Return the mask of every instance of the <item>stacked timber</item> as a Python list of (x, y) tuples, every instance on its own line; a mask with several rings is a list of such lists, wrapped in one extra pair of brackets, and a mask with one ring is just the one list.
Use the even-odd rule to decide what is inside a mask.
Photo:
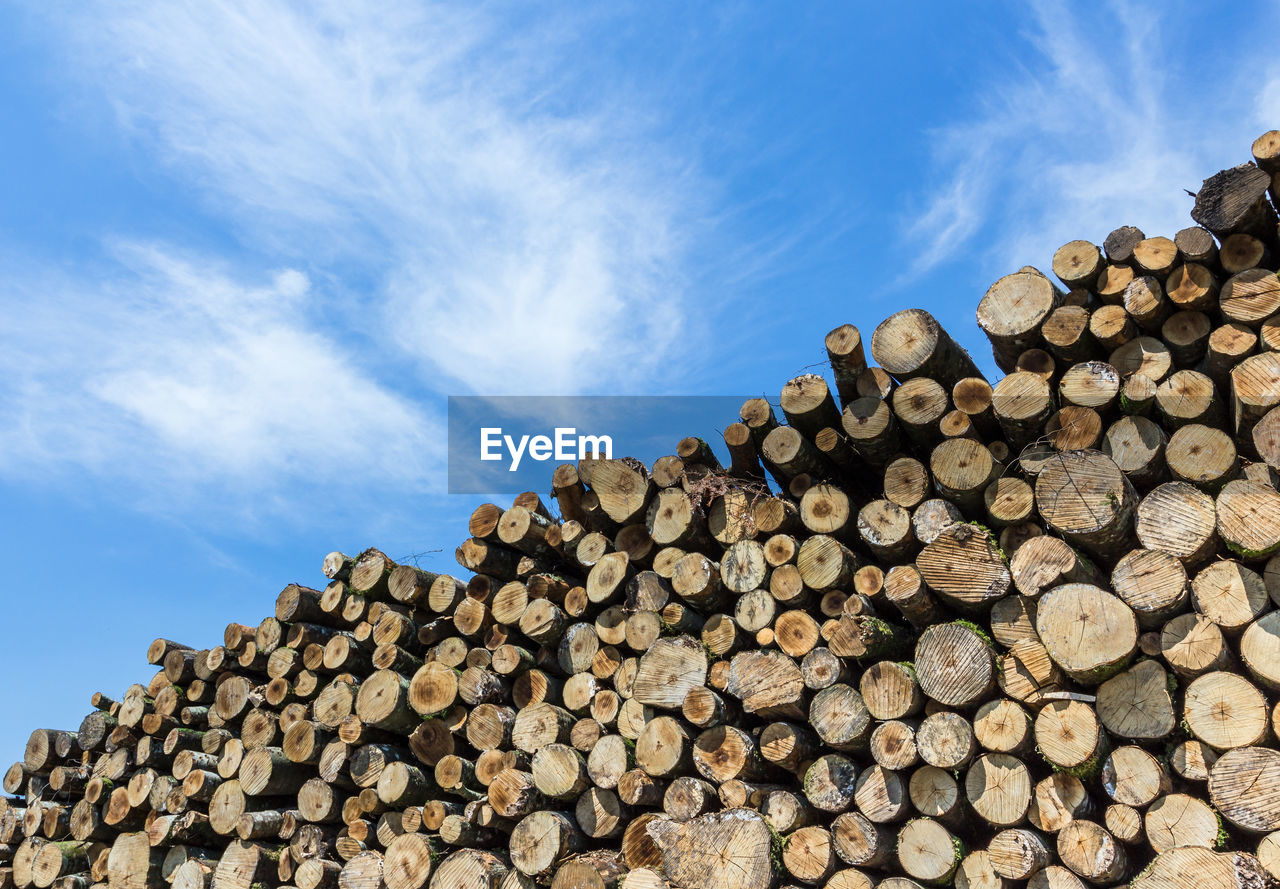
[(0, 889), (266, 889), (526, 889), (766, 889), (770, 887), (1032, 889), (1261, 887), (1280, 878), (1280, 284), (1276, 200), (1280, 187), (1280, 132), (1254, 143), (1254, 161), (1205, 180), (1189, 227), (1167, 239), (1123, 226), (1098, 245), (1076, 240), (1056, 251), (1049, 275), (1028, 267), (995, 282), (978, 304), (978, 321), (1005, 376), (993, 383), (927, 311), (906, 309), (876, 327), (867, 357), (859, 330), (843, 324), (825, 338), (832, 376), (803, 375), (784, 384), (777, 404), (752, 398), (724, 431), (727, 460), (694, 437), (649, 466), (629, 458), (561, 465), (546, 492), (475, 509), (452, 576), (397, 563), (376, 549), (323, 559), (324, 585), (287, 585), (261, 623), (227, 625), (221, 645), (200, 650), (159, 638), (146, 653), (156, 673), (115, 700), (98, 693), (77, 731), (37, 730), (5, 779), (0, 808)]

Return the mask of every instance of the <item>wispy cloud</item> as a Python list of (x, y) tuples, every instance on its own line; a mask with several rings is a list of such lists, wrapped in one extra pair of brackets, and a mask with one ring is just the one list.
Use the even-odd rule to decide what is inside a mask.
[(443, 395), (636, 390), (660, 379), (670, 345), (699, 321), (684, 312), (685, 250), (700, 210), (701, 178), (656, 131), (653, 113), (624, 86), (588, 82), (575, 59), (608, 23), (592, 13), (564, 16), (458, 3), (389, 2), (376, 5), (276, 0), (184, 0), (163, 4), (126, 2), (49, 4), (48, 38), (66, 51), (63, 88), (89, 106), (111, 108), (109, 138), (124, 138), (139, 160), (196, 195), (219, 231), (217, 247), (201, 249), (145, 230), (123, 244), (111, 232), (85, 232), (109, 244), (106, 262), (53, 268), (15, 254), (4, 307), (13, 346), (0, 354), (0, 474), (71, 477), (77, 470), (126, 481), (130, 498), (152, 489), (217, 489), (219, 503), (287, 503), (302, 482), (443, 487)]
[(680, 319), (682, 217), (695, 211), (698, 194), (692, 175), (646, 131), (646, 108), (597, 102), (593, 84), (574, 81), (574, 57), (599, 21), (497, 14), (490, 6), (407, 2), (379, 4), (376, 16), (357, 3), (189, 2), (101, 4), (79, 20), (78, 43), (102, 87), (143, 144), (201, 183), (211, 201), (272, 250), (355, 263), (375, 284), (355, 320), (385, 348), (398, 349), (435, 388), (489, 392), (562, 392), (646, 380), (658, 365)]
[(283, 270), (260, 282), (245, 282), (202, 260), (190, 260), (153, 245), (119, 244), (96, 284), (52, 273), (10, 282), (9, 345), (0, 354), (0, 471), (19, 476), (31, 470), (87, 470), (101, 477), (114, 494), (125, 489), (144, 498), (164, 492), (170, 506), (196, 491), (220, 491), (233, 509), (245, 506), (236, 491), (267, 499), (289, 483), (345, 484), (354, 474), (417, 487), (442, 460), (436, 419), (374, 380), (347, 346), (316, 330), (308, 314), (309, 280), (297, 270)]
[(1188, 10), (1115, 2), (1105, 12), (1054, 2), (1031, 6), (1033, 21), (1016, 51), (996, 60), (1001, 72), (979, 81), (980, 98), (970, 114), (929, 134), (937, 176), (921, 209), (906, 221), (905, 237), (919, 259), (909, 274), (914, 277), (963, 255), (994, 274), (1031, 263), (1046, 269), (1056, 247), (1078, 237), (1100, 242), (1116, 226), (1133, 223), (1149, 234), (1171, 235), (1188, 224), (1192, 200), (1186, 193), (1223, 165), (1246, 160), (1251, 138), (1277, 122), (1280, 88), (1273, 65), (1271, 78), (1232, 79), (1242, 71), (1254, 76), (1268, 67), (1261, 54), (1255, 65), (1242, 58), (1217, 68), (1177, 52), (1173, 36), (1189, 33)]

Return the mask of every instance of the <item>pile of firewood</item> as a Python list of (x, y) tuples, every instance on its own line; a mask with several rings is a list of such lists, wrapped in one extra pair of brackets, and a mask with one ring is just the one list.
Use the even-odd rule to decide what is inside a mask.
[(1055, 253), (1051, 277), (1029, 267), (994, 283), (977, 311), (1005, 377), (993, 385), (927, 311), (903, 310), (874, 330), (868, 367), (858, 329), (844, 324), (826, 337), (835, 390), (816, 374), (789, 380), (777, 405), (753, 398), (724, 432), (728, 461), (692, 437), (649, 467), (631, 459), (589, 460), (556, 469), (547, 501), (534, 492), (476, 510), (456, 558), (468, 576), (435, 575), (373, 551), (324, 559), (325, 589), (288, 585), (261, 624), (227, 626), (222, 646), (201, 650), (157, 639), (147, 656), (161, 670), (116, 701), (99, 694), (77, 731), (38, 730), (4, 780), (0, 809), (0, 889), (211, 889), (510, 889), (548, 883), (553, 889), (764, 889), (777, 885), (896, 889), (935, 884), (984, 889), (1114, 886), (1254, 889), (1280, 877), (1280, 433), (1279, 131), (1254, 143), (1255, 161), (1206, 180), (1187, 228), (1170, 240), (1121, 227), (1099, 246), (1075, 240)]

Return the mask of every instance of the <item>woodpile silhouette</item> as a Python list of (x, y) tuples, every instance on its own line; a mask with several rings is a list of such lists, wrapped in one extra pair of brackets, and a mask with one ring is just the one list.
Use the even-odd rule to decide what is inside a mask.
[(78, 731), (37, 730), (4, 780), (0, 809), (0, 889), (268, 889), (517, 889), (767, 889), (774, 886), (871, 887), (1253, 889), (1280, 879), (1280, 236), (1280, 131), (1254, 142), (1254, 162), (1214, 174), (1197, 193), (1192, 226), (1167, 239), (1120, 227), (1101, 246), (1073, 240), (1053, 256), (1051, 276), (1027, 267), (992, 284), (976, 311), (1004, 377), (993, 384), (928, 312), (908, 308), (875, 328), (868, 366), (859, 330), (843, 324), (825, 338), (834, 387), (813, 373), (787, 381), (777, 405), (752, 398), (724, 431), (726, 462), (696, 437), (649, 466), (627, 458), (559, 466), (548, 490), (474, 511), (453, 577), (395, 563), (378, 550), (324, 558), (325, 587), (290, 584), (258, 625), (229, 624), (221, 646), (200, 650), (159, 638), (146, 653), (159, 672), (115, 701), (97, 693)]

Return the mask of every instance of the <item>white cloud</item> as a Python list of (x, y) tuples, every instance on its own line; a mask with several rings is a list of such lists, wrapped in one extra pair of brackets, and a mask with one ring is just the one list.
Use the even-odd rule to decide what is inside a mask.
[[(919, 258), (910, 278), (960, 256), (978, 257), (986, 273), (997, 275), (1029, 263), (1047, 269), (1054, 250), (1067, 241), (1082, 237), (1100, 244), (1110, 230), (1129, 223), (1152, 235), (1171, 235), (1190, 224), (1191, 198), (1186, 193), (1222, 166), (1247, 160), (1250, 141), (1265, 127), (1276, 126), (1277, 79), (1256, 79), (1266, 60), (1239, 56), (1222, 65), (1201, 65), (1202, 59), (1181, 57), (1172, 37), (1191, 32), (1187, 10), (1117, 3), (1104, 12), (1057, 2), (1031, 6), (1034, 22), (1019, 50), (1026, 62), (1005, 59), (1000, 77), (976, 85), (982, 98), (973, 114), (929, 134), (937, 174), (930, 199), (906, 225), (906, 241)], [(975, 247), (979, 234), (990, 247)]]
[(585, 38), (555, 16), (496, 16), (489, 7), (408, 2), (378, 4), (376, 15), (361, 4), (184, 0), (172, 3), (102, 3), (74, 17), (81, 59), (147, 151), (157, 151), (182, 175), (192, 177), (268, 251), (355, 263), (375, 284), (353, 321), (385, 348), (394, 347), (436, 390), (514, 393), (555, 392), (641, 384), (656, 371), (681, 320), (680, 216), (696, 214), (697, 190), (688, 171), (643, 132), (644, 108), (591, 103), (599, 93), (571, 78)]
[[(454, 3), (300, 4), (288, 0), (50, 3), (47, 31), (63, 47), (70, 108), (111, 109), (105, 138), (123, 137), (140, 162), (164, 169), (151, 186), (191, 188), (230, 240), (196, 250), (148, 232), (127, 242), (108, 232), (85, 232), (108, 241), (108, 258), (98, 267), (80, 255), (59, 270), (24, 255), (10, 256), (9, 295), (0, 295), (12, 347), (0, 353), (0, 475), (74, 481), (86, 469), (128, 500), (162, 501), (165, 512), (183, 513), (183, 492), (201, 490), (216, 497), (190, 498), (187, 513), (223, 503), (257, 512), (294, 512), (304, 485), (323, 495), (336, 486), (440, 491), (444, 474), (443, 395), (636, 390), (660, 377), (674, 337), (691, 333), (682, 305), (685, 234), (700, 211), (698, 178), (654, 136), (646, 108), (619, 85), (579, 82), (575, 54), (590, 49), (599, 20)], [(63, 113), (92, 131), (94, 114)]]
[(179, 257), (156, 246), (121, 244), (100, 272), (102, 283), (95, 285), (49, 273), (14, 283), (4, 301), (9, 340), (0, 357), (0, 471), (19, 478), (30, 470), (89, 469), (114, 493), (162, 498), (166, 509), (178, 508), (184, 493), (216, 489), (235, 511), (265, 501), (296, 483), (343, 486), (361, 476), (420, 488), (430, 468), (443, 460), (436, 421), (371, 378), (349, 348), (311, 326), (308, 279), (296, 270), (279, 271), (263, 284), (248, 284), (205, 262)]

